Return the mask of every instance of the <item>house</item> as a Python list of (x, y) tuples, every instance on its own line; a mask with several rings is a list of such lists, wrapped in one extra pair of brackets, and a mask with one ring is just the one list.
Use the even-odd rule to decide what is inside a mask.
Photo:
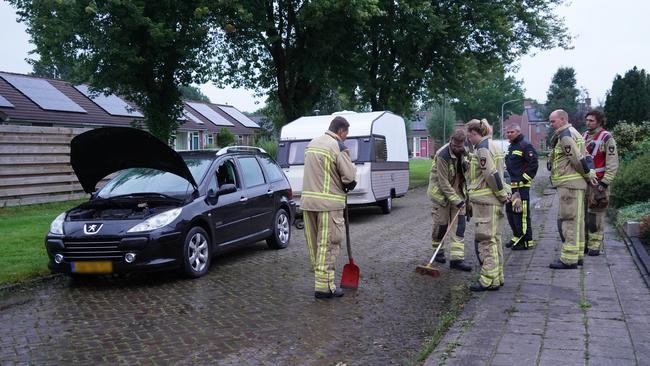
[[(0, 124), (15, 125), (84, 128), (93, 128), (105, 126), (129, 126), (143, 122), (143, 115), (134, 104), (112, 94), (107, 95), (92, 93), (87, 85), (78, 85), (74, 86), (66, 81), (5, 72), (0, 72)], [(177, 150), (193, 150), (217, 146), (219, 130), (226, 128), (236, 136), (238, 144), (251, 145), (261, 127), (234, 107), (227, 105), (193, 101), (184, 101), (183, 117), (179, 118), (180, 126), (170, 144)]]
[(417, 157), (428, 158), (435, 153), (435, 144), (427, 129), (427, 122), (431, 117), (432, 112), (428, 111), (417, 111), (409, 122), (410, 128), (407, 138), (408, 141), (409, 157)]

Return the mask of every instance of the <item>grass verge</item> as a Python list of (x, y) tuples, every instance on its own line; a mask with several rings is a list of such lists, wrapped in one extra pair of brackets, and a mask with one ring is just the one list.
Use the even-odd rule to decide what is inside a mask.
[(429, 176), (431, 169), (432, 159), (411, 159), (409, 162), (409, 176), (410, 182), (409, 189), (428, 185)]
[(3, 233), (0, 242), (0, 281), (0, 285), (18, 282), (49, 273), (47, 266), (47, 256), (44, 246), (44, 238), (51, 222), (58, 214), (84, 201), (84, 200), (69, 201), (35, 205), (0, 208), (0, 232)]
[(419, 354), (416, 360), (416, 364), (422, 364), (434, 350), (441, 340), (444, 335), (456, 321), (466, 303), (470, 297), (470, 293), (467, 287), (463, 284), (451, 287), (451, 300), (448, 311), (442, 315), (430, 339), (426, 343), (425, 347)]

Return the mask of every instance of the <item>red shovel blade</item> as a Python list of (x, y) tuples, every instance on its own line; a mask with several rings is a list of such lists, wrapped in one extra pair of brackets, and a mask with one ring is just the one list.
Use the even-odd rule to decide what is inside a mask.
[(341, 283), (340, 287), (344, 288), (353, 289), (358, 289), (359, 276), (360, 272), (359, 267), (355, 265), (353, 259), (349, 258), (349, 263), (344, 266), (341, 278)]

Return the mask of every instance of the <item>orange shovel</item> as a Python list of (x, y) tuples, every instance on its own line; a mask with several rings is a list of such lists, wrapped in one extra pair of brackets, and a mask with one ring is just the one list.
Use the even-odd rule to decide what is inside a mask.
[(350, 239), (349, 226), (349, 220), (348, 207), (346, 203), (345, 212), (345, 219), (346, 239), (347, 251), (349, 259), (349, 263), (344, 266), (341, 278), (341, 283), (340, 287), (342, 288), (357, 289), (359, 280), (360, 270), (358, 266), (354, 264), (354, 262), (351, 251)]

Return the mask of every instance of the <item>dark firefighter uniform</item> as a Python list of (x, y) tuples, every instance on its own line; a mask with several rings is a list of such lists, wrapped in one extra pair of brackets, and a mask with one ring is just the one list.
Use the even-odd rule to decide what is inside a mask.
[(587, 245), (590, 255), (598, 255), (602, 246), (604, 237), (603, 228), (603, 224), (604, 218), (609, 201), (609, 186), (613, 180), (618, 169), (618, 154), (615, 141), (609, 132), (599, 127), (592, 132), (588, 131), (582, 136), (585, 140), (586, 148), (587, 153), (593, 157), (595, 171), (599, 186), (595, 187), (589, 186), (587, 190), (587, 211), (586, 224), (587, 230), (586, 234), (587, 240)]
[[(522, 133), (513, 140), (508, 149), (508, 153), (506, 157), (506, 167), (510, 177), (513, 196), (513, 201), (506, 203), (506, 212), (507, 218), (513, 233), (513, 237), (506, 246), (511, 247), (515, 250), (532, 248), (534, 244), (530, 219), (530, 187), (538, 169), (538, 160), (537, 153), (531, 144), (525, 140), (524, 135)], [(519, 200), (519, 202), (512, 202), (515, 200)]]
[(311, 263), (314, 269), (315, 277), (315, 291), (324, 293), (335, 292), (336, 288), (334, 281), (335, 271), (334, 267), (345, 231), (344, 210), (346, 203), (346, 193), (344, 186), (355, 181), (356, 169), (349, 157), (349, 153), (336, 134), (328, 130), (325, 134), (312, 140), (305, 150), (305, 166), (301, 204), (305, 225), (304, 229)]
[(569, 123), (555, 131), (551, 141), (551, 155), (549, 159), (549, 167), (551, 171), (551, 184), (557, 188), (559, 199), (558, 228), (562, 242), (560, 261), (565, 265), (574, 267), (584, 255), (585, 238), (584, 227), (584, 198), (588, 183), (595, 174), (591, 160), (586, 158), (583, 153), (585, 147), (583, 138)]
[(481, 286), (492, 289), (502, 285), (504, 280), (500, 233), (503, 215), (502, 206), (506, 201), (511, 189), (506, 183), (503, 177), (505, 169), (502, 159), (498, 159), (499, 151), (491, 146), (489, 137), (485, 136), (476, 146), (475, 153), (470, 155), (470, 167), (468, 171), (468, 194), (472, 207), (473, 214), (472, 218), (475, 226), (475, 246), (481, 267), (479, 282)]
[[(432, 245), (435, 251), (447, 230), (451, 220), (459, 210), (459, 206), (465, 201), (465, 182), (463, 168), (463, 156), (458, 157), (451, 152), (450, 144), (448, 143), (437, 151), (434, 157), (430, 173), (427, 193), (432, 203)], [(465, 213), (465, 207), (461, 207), (457, 218), (450, 230), (451, 236), (449, 253), (451, 262), (464, 261), (464, 234), (466, 222)], [(444, 250), (435, 258), (440, 262), (444, 262)]]

